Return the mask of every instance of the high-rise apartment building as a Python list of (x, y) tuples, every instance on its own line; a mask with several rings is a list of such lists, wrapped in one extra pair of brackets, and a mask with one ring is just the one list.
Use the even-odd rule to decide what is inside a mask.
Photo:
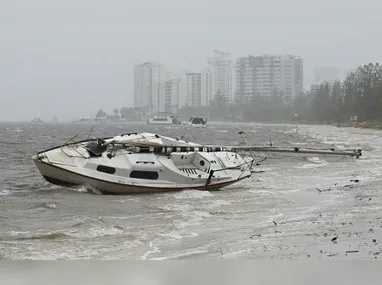
[(202, 106), (208, 106), (211, 99), (212, 99), (211, 86), (211, 75), (207, 70), (202, 72), (194, 73), (186, 73), (186, 83), (185, 90), (186, 104), (189, 106), (199, 107)]
[(158, 64), (151, 62), (147, 62), (136, 66), (134, 72), (134, 107), (139, 107), (144, 109), (151, 113), (159, 112), (163, 112), (165, 108), (165, 90), (166, 82), (168, 79), (168, 73), (163, 65)]
[(214, 50), (215, 56), (208, 59), (208, 65), (211, 76), (211, 88), (212, 98), (213, 100), (218, 93), (225, 98), (226, 102), (233, 102), (233, 61), (228, 53), (221, 52)]
[(251, 56), (238, 58), (236, 62), (236, 95), (238, 99), (247, 100), (253, 96), (258, 95), (264, 97), (269, 97), (276, 93), (280, 94), (281, 93), (286, 97), (293, 97), (303, 92), (303, 60), (302, 58), (290, 55), (264, 55), (260, 56)]
[(175, 113), (182, 107), (181, 105), (181, 101), (182, 93), (184, 92), (182, 87), (182, 83), (180, 79), (170, 79), (166, 81), (165, 86), (165, 100), (164, 111), (170, 113)]
[(243, 57), (237, 58), (236, 63), (236, 90), (235, 94), (236, 98), (242, 102), (246, 102), (251, 101), (252, 97), (256, 95), (256, 72), (257, 68), (261, 68), (263, 65), (263, 58), (260, 56), (253, 56), (249, 55), (248, 57)]
[(145, 107), (149, 105), (151, 84), (151, 63), (147, 62), (148, 63), (141, 64), (136, 66), (134, 70), (134, 107), (139, 108), (141, 108)]

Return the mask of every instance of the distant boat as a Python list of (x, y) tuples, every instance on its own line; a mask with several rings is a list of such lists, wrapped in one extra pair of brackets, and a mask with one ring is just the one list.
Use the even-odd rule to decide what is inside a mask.
[(172, 120), (173, 124), (181, 124), (181, 121), (179, 117), (174, 115), (170, 115), (170, 116)]
[(39, 118), (34, 118), (29, 122), (36, 123), (42, 123), (43, 121)]
[(178, 117), (174, 115), (170, 115), (159, 113), (158, 114), (151, 116), (147, 119), (147, 124), (156, 125), (167, 125), (180, 124), (181, 122)]
[(189, 121), (184, 123), (187, 125), (191, 125), (193, 127), (199, 128), (203, 128), (207, 127), (207, 120), (205, 118), (201, 117), (191, 117)]
[(83, 123), (92, 122), (96, 122), (101, 121), (101, 120), (93, 118), (81, 118), (73, 120), (73, 122), (78, 123)]

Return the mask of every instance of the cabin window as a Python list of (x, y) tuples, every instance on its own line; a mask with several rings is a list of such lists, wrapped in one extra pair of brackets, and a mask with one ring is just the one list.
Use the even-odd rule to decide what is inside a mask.
[(154, 162), (150, 161), (136, 161), (137, 164), (141, 163), (145, 164), (149, 163), (150, 164), (156, 164)]
[(155, 180), (159, 178), (158, 172), (152, 171), (142, 171), (134, 170), (130, 173), (130, 177), (132, 178), (147, 179)]
[(98, 165), (97, 167), (97, 171), (98, 171), (110, 174), (114, 174), (116, 171), (116, 169), (112, 167), (102, 165)]

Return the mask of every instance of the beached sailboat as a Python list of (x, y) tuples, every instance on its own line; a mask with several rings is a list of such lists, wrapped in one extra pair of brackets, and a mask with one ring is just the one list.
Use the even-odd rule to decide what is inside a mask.
[[(208, 190), (216, 190), (238, 182), (252, 175), (252, 167), (257, 163), (252, 151), (267, 151), (303, 153), (316, 153), (353, 156), (358, 158), (361, 154), (361, 150), (351, 150), (347, 151), (299, 149), (294, 148), (284, 149), (268, 147), (244, 146), (225, 146), (203, 145), (186, 141), (178, 138), (172, 138), (156, 134), (143, 132), (124, 134), (113, 137), (100, 139), (92, 139), (76, 142), (68, 142), (63, 145), (39, 152), (32, 157), (38, 169), (44, 178), (51, 183), (64, 186), (89, 185), (97, 189), (103, 194), (124, 194), (133, 193), (175, 191), (185, 189)], [(250, 151), (252, 156), (241, 156), (240, 151)]]
[(40, 152), (33, 158), (40, 172), (48, 182), (60, 185), (71, 186), (85, 184), (91, 185), (104, 193), (122, 194), (129, 193), (170, 191), (186, 189), (218, 189), (234, 183), (251, 176), (250, 161), (244, 159), (236, 153), (215, 148), (201, 146), (201, 145), (150, 133), (131, 133), (109, 138), (70, 143)]

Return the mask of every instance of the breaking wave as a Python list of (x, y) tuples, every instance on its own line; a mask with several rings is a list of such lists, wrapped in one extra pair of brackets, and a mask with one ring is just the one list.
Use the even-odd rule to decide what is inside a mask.
[(86, 221), (74, 224), (69, 228), (55, 231), (31, 233), (32, 232), (9, 232), (8, 235), (3, 235), (3, 239), (8, 240), (46, 240), (69, 239), (91, 239), (95, 238), (108, 236), (119, 235), (123, 233), (125, 229), (123, 227), (116, 225), (108, 225), (101, 219), (92, 219), (94, 220)]
[(173, 195), (174, 198), (177, 199), (202, 199), (206, 197), (213, 197), (213, 193), (212, 195), (211, 192), (207, 191), (197, 190), (184, 190), (186, 191), (179, 192)]
[(0, 189), (0, 196), (4, 196), (12, 194), (11, 193), (11, 191), (6, 189), (2, 189), (1, 191)]
[(37, 205), (30, 208), (28, 209), (55, 209), (57, 208), (56, 204), (52, 203), (44, 203)]

